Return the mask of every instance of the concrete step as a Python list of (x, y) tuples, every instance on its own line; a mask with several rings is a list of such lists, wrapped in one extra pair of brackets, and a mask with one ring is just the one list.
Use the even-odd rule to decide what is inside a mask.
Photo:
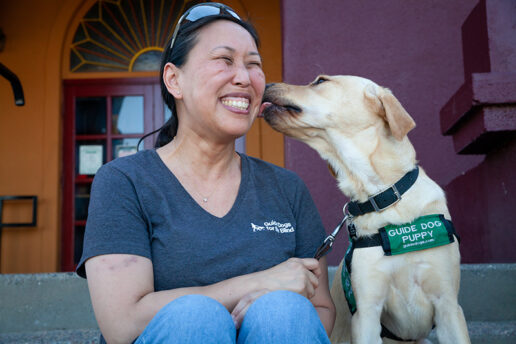
[[(516, 343), (516, 322), (486, 322), (472, 321), (468, 323), (468, 330), (470, 338), (472, 344), (512, 344)], [(430, 335), (429, 338), (432, 343), (439, 343), (434, 330)]]
[(93, 313), (86, 281), (73, 273), (50, 273), (48, 274), (0, 274), (0, 333), (29, 332), (67, 330), (98, 329)]
[[(459, 296), (459, 301), (468, 322), (477, 322), (516, 321), (516, 264), (463, 264), (461, 267), (461, 286)], [(329, 267), (330, 287), (333, 280), (337, 267)]]
[(30, 332), (0, 333), (0, 344), (99, 344), (100, 332), (98, 329), (76, 329), (74, 330), (64, 330), (44, 331)]
[[(71, 273), (56, 273), (52, 274), (0, 274), (0, 343), (98, 343), (99, 333), (91, 305), (86, 281)], [(478, 265), (461, 265), (461, 289), (459, 301), (464, 311), (473, 343), (516, 343), (516, 264), (478, 264)], [(336, 267), (330, 267), (330, 280), (334, 277)]]
[[(67, 330), (45, 331), (26, 333), (16, 332), (18, 333), (0, 333), (0, 344), (99, 344), (100, 331), (90, 329), (88, 330)], [(468, 322), (468, 328), (472, 344), (512, 344), (516, 343), (516, 322)], [(430, 336), (431, 343), (438, 343), (434, 330)]]
[[(516, 344), (516, 321), (501, 321), (493, 322), (471, 321), (468, 324), (468, 330), (472, 344)], [(437, 339), (432, 339), (433, 342), (437, 343)]]

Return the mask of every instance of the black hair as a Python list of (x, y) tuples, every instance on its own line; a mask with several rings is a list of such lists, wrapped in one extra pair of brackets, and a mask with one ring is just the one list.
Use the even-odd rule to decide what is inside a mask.
[(161, 60), (160, 71), (160, 81), (161, 91), (164, 102), (171, 111), (171, 116), (161, 128), (144, 135), (139, 141), (138, 146), (143, 139), (159, 131), (154, 147), (157, 148), (161, 147), (172, 141), (177, 134), (178, 122), (178, 118), (176, 113), (174, 97), (169, 93), (163, 80), (163, 73), (165, 65), (170, 62), (179, 68), (185, 64), (189, 53), (197, 42), (198, 30), (208, 24), (217, 20), (228, 20), (236, 23), (240, 25), (249, 32), (259, 48), (259, 37), (253, 25), (248, 21), (239, 20), (231, 16), (223, 15), (216, 15), (199, 19), (193, 22), (188, 22), (182, 23), (172, 49), (170, 47), (172, 36), (168, 41), (164, 47)]

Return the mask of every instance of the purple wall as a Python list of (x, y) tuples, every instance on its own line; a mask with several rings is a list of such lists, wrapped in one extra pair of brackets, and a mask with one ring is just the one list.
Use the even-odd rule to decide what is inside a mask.
[[(351, 1), (331, 0), (320, 1), (300, 0), (283, 0), (283, 30), (284, 82), (302, 84), (309, 82), (318, 74), (345, 74), (363, 76), (391, 89), (418, 124), (409, 136), (416, 149), (418, 159), (427, 173), (443, 187), (456, 177), (482, 162), (484, 156), (471, 156), (457, 155), (453, 146), (452, 139), (441, 134), (439, 113), (441, 108), (464, 82), (464, 70), (462, 52), (461, 26), (478, 1), (468, 0), (411, 1), (399, 0), (380, 1), (374, 0), (355, 0)], [(286, 167), (297, 172), (308, 186), (329, 232), (342, 218), (341, 208), (346, 200), (337, 188), (325, 165), (316, 153), (305, 145), (291, 139), (286, 139)], [(344, 233), (336, 242), (334, 250), (329, 256), (329, 264), (336, 265), (343, 256), (348, 241)]]

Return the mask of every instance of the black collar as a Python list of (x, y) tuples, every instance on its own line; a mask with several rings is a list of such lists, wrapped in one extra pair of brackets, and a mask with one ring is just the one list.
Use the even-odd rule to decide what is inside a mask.
[(415, 168), (407, 173), (397, 182), (387, 189), (377, 194), (370, 197), (367, 202), (359, 203), (354, 201), (348, 203), (348, 212), (354, 217), (376, 211), (378, 212), (383, 210), (400, 201), (403, 194), (414, 184), (417, 179), (419, 171), (418, 165)]

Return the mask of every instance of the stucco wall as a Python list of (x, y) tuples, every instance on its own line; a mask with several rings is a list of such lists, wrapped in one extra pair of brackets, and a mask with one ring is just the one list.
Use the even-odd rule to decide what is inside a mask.
[[(477, 2), (470, 0), (407, 1), (403, 0), (378, 1), (374, 0), (322, 1), (298, 0), (283, 0), (282, 14), (283, 26), (284, 81), (291, 83), (308, 83), (318, 74), (343, 74), (363, 76), (391, 89), (417, 123), (417, 127), (408, 135), (416, 149), (418, 160), (428, 174), (443, 187), (453, 179), (482, 161), (483, 156), (460, 156), (455, 153), (451, 138), (442, 136), (439, 123), (439, 110), (465, 81), (462, 56), (461, 26)], [(286, 139), (285, 150), (286, 167), (296, 171), (306, 182), (321, 214), (327, 231), (333, 228), (342, 218), (341, 207), (346, 202), (319, 156), (307, 146), (291, 139)], [(336, 264), (343, 255), (347, 240), (345, 233), (337, 241), (335, 248), (329, 257), (330, 264)]]
[[(19, 0), (21, 1), (1, 1), (0, 6), (0, 24), (6, 36), (5, 50), (0, 53), (0, 61), (18, 75), (23, 87), (26, 105), (22, 107), (16, 107), (10, 85), (4, 78), (0, 79), (0, 195), (38, 195), (38, 227), (8, 228), (3, 229), (1, 255), (1, 273), (24, 272), (47, 272), (56, 271), (58, 264), (60, 177), (60, 113), (61, 90), (60, 67), (62, 42), (70, 17), (80, 1), (51, 0), (43, 1)], [(28, 220), (14, 209), (5, 208), (4, 214), (11, 222)]]

